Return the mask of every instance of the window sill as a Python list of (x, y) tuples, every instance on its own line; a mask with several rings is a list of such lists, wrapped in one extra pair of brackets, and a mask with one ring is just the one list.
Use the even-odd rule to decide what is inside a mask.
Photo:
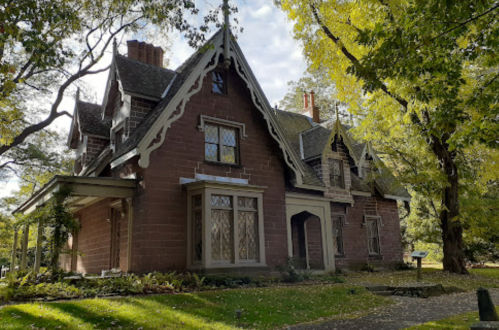
[(342, 254), (335, 254), (334, 257), (336, 259), (345, 259), (346, 257), (346, 255)]
[(383, 256), (382, 255), (370, 254), (368, 258), (371, 260), (383, 260)]
[(211, 161), (205, 159), (204, 162), (205, 164), (219, 166), (227, 166), (233, 168), (242, 168), (244, 167), (240, 164), (235, 164), (219, 162)]

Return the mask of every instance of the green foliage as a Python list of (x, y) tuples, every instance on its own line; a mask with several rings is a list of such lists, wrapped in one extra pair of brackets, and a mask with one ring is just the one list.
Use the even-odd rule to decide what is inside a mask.
[(286, 283), (294, 283), (312, 279), (313, 271), (306, 268), (306, 262), (303, 258), (299, 258), (287, 257), (285, 263), (277, 266), (276, 269), (280, 272), (281, 280)]
[(361, 268), (362, 271), (371, 272), (369, 273), (375, 272), (375, 268), (374, 264), (368, 262)]
[[(383, 159), (413, 193), (420, 196), (417, 211), (425, 214), (423, 227), (432, 231), (430, 223), (437, 223), (434, 227), (441, 236), (441, 243), (447, 246), (444, 264), (445, 270), (466, 274), (464, 255), (460, 248), (463, 238), (462, 229), (468, 230), (470, 237), (475, 235), (473, 227), (486, 232), (486, 225), (474, 226), (476, 220), (484, 219), (470, 211), (491, 191), (490, 182), (497, 182), (498, 166), (496, 148), (498, 144), (496, 133), (499, 128), (499, 101), (497, 97), (499, 60), (496, 55), (499, 48), (498, 22), (495, 15), (499, 8), (494, 1), (402, 1), (398, 0), (376, 1), (316, 1), (285, 0), (277, 2), (294, 22), (294, 34), (303, 44), (304, 53), (311, 67), (324, 69), (331, 85), (336, 87), (336, 98), (349, 105), (349, 110), (362, 120), (357, 130), (358, 137), (370, 141)], [(498, 220), (494, 218), (494, 229)]]
[[(0, 169), (9, 165), (16, 148), (30, 149), (30, 145), (22, 145), (29, 136), (46, 128), (56, 119), (68, 113), (59, 109), (66, 92), (70, 91), (76, 83), (83, 84), (82, 78), (104, 70), (96, 67), (112, 46), (114, 39), (121, 40), (142, 33), (168, 38), (168, 34), (175, 30), (183, 32), (191, 46), (199, 47), (206, 41), (205, 35), (213, 24), (219, 25), (221, 5), (205, 11), (203, 19), (196, 21), (197, 26), (191, 25), (187, 17), (201, 15), (192, 0), (170, 0), (166, 6), (164, 1), (152, 0), (56, 0), (52, 1), (20, 0), (11, 3), (0, 11), (0, 19), (3, 23), (0, 32), (0, 156), (8, 155), (0, 164)], [(228, 12), (236, 11), (236, 7), (229, 7)]]
[(79, 230), (80, 223), (74, 218), (69, 206), (69, 199), (72, 189), (70, 186), (62, 187), (59, 191), (53, 193), (53, 198), (44, 206), (31, 213), (20, 221), (23, 223), (41, 223), (45, 226), (45, 231), (49, 246), (50, 254), (50, 265), (52, 272), (56, 272), (59, 267), (59, 262), (61, 253), (70, 236)]

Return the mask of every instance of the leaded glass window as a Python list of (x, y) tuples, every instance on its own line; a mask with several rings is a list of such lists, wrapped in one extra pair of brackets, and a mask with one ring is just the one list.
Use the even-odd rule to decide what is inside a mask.
[(336, 187), (344, 188), (343, 168), (341, 160), (331, 160), (329, 161), (330, 175), (330, 185)]
[(368, 246), (369, 254), (380, 254), (379, 230), (379, 219), (377, 218), (366, 218), (365, 225), (366, 223), (367, 230), (368, 242)]
[(342, 227), (342, 217), (340, 216), (334, 216), (332, 217), (333, 237), (333, 246), (335, 255), (343, 255), (343, 248)]
[(237, 128), (227, 127), (210, 124), (206, 124), (204, 129), (205, 133), (205, 159), (211, 161), (233, 164), (237, 164)]
[(192, 216), (193, 220), (192, 224), (193, 228), (193, 261), (196, 263), (202, 261), (203, 242), (202, 235), (203, 237), (202, 228), (202, 219), (203, 221), (202, 212), (202, 195), (197, 195), (192, 197), (192, 205), (193, 209)]
[(219, 195), (211, 195), (211, 257), (213, 261), (226, 261), (230, 262), (233, 258), (232, 257), (233, 246), (232, 242), (232, 228), (233, 224), (232, 215), (232, 197)]
[(258, 260), (258, 241), (257, 198), (239, 197), (238, 202), (239, 213), (238, 216), (238, 228), (239, 250), (239, 260)]

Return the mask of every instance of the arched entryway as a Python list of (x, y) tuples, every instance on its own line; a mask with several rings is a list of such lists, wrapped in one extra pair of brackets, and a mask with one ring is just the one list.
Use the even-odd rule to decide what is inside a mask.
[(301, 267), (311, 269), (317, 274), (334, 271), (335, 270), (333, 242), (330, 203), (328, 199), (308, 196), (296, 193), (286, 193), (286, 207), (288, 250), (288, 257), (295, 259), (302, 260)]
[(292, 245), (292, 249), (293, 259), (295, 267), (302, 269), (324, 270), (324, 259), (321, 226), (321, 221), (319, 217), (308, 212), (304, 211), (291, 217)]

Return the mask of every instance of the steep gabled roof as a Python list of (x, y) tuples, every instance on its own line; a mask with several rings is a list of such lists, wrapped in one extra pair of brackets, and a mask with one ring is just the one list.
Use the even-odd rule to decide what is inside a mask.
[(137, 94), (141, 96), (151, 98), (159, 101), (162, 97), (164, 92), (175, 75), (174, 71), (145, 63), (117, 54), (115, 57), (115, 65), (117, 72), (117, 78), (121, 81), (124, 91), (128, 93)]
[(201, 59), (203, 54), (199, 52), (195, 52), (192, 56), (187, 59), (175, 72), (174, 76), (172, 79), (170, 89), (163, 99), (159, 102), (153, 110), (151, 110), (139, 125), (121, 147), (121, 148), (114, 153), (112, 160), (118, 159), (118, 158), (136, 148), (137, 146), (167, 106), (183, 84), (190, 75)]
[(102, 120), (101, 115), (101, 106), (96, 104), (81, 101), (77, 101), (76, 106), (76, 112), (78, 119), (81, 131), (83, 134), (87, 134), (94, 135), (102, 137), (109, 139), (111, 124), (111, 120), (109, 119)]
[[(139, 156), (139, 166), (146, 168), (149, 164), (149, 156), (151, 152), (163, 144), (167, 130), (174, 121), (182, 117), (186, 104), (192, 95), (198, 92), (207, 73), (215, 68), (218, 64), (218, 59), (224, 50), (223, 37), (224, 29), (220, 29), (208, 42), (209, 47), (204, 47), (205, 51), (198, 51), (192, 56), (178, 69), (166, 96), (159, 103), (145, 118), (120, 149), (115, 154), (111, 163), (112, 168), (135, 156)], [(240, 77), (246, 82), (255, 106), (262, 114), (267, 124), (269, 132), (278, 144), (284, 154), (284, 160), (295, 176), (296, 184), (312, 189), (317, 189), (323, 185), (306, 163), (301, 162), (299, 156), (284, 135), (282, 127), (276, 117), (275, 110), (271, 107), (246, 60), (236, 41), (233, 39), (229, 41), (229, 55)]]
[(303, 159), (306, 160), (312, 159), (322, 155), (332, 131), (319, 125), (306, 131), (300, 133), (302, 137), (303, 149)]

